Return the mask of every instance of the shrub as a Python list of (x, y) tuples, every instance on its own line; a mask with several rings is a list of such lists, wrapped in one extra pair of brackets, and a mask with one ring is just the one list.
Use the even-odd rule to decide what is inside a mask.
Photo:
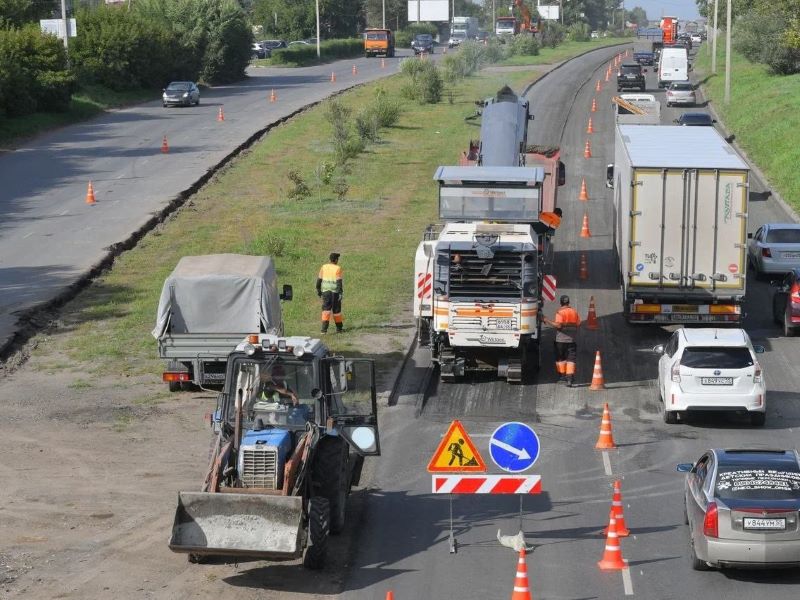
[(445, 55), (439, 62), (439, 67), (441, 70), (443, 78), (447, 83), (452, 84), (462, 79), (467, 75), (465, 62), (458, 53)]
[(544, 21), (541, 38), (541, 43), (542, 47), (547, 47), (554, 48), (564, 40), (565, 34), (565, 27), (559, 23)]
[(749, 12), (736, 21), (733, 38), (735, 49), (740, 52), (750, 61), (766, 64), (773, 73), (780, 74), (790, 74), (800, 72), (800, 49), (789, 47), (785, 34), (785, 23), (777, 14), (762, 14), (754, 12)]
[(355, 118), (355, 125), (358, 136), (362, 143), (373, 142), (378, 141), (379, 124), (375, 112), (368, 107), (357, 114)]
[[(404, 96), (421, 104), (433, 103), (437, 103), (441, 100), (441, 96), (443, 84), (442, 78), (437, 67), (433, 62), (426, 60), (405, 60), (402, 64), (403, 72), (409, 75), (408, 81), (403, 85), (401, 92)], [(406, 67), (410, 63), (418, 63), (413, 67)]]
[(269, 256), (276, 258), (282, 257), (285, 253), (286, 245), (286, 240), (276, 235), (269, 233), (264, 233), (245, 246), (245, 253), (254, 255)]
[(329, 102), (327, 111), (325, 116), (332, 127), (332, 142), (336, 163), (343, 166), (348, 160), (358, 155), (364, 148), (364, 141), (358, 136), (353, 134), (351, 123), (352, 109), (346, 106), (339, 101), (334, 99)]
[(381, 87), (377, 87), (375, 91), (375, 96), (372, 105), (372, 109), (375, 113), (376, 119), (379, 127), (383, 128), (392, 126), (398, 121), (401, 111), (400, 105), (395, 99), (388, 96), (385, 89)]
[(576, 22), (569, 26), (566, 36), (569, 40), (582, 42), (591, 40), (591, 32), (588, 24), (583, 22)]
[(293, 169), (288, 172), (287, 176), (294, 186), (292, 188), (288, 193), (289, 198), (293, 200), (301, 200), (306, 198), (310, 195), (311, 190), (298, 170)]
[(411, 43), (416, 35), (426, 33), (432, 35), (435, 39), (438, 35), (438, 28), (432, 23), (422, 22), (424, 23), (411, 23), (405, 28), (396, 32), (395, 37), (395, 45), (399, 48), (405, 48), (410, 47)]
[[(320, 47), (321, 58), (324, 60), (357, 56), (363, 53), (364, 48), (363, 39), (354, 38), (350, 39), (329, 40), (321, 42)], [(270, 63), (278, 65), (304, 63), (312, 62), (317, 60), (317, 54), (316, 45), (297, 44), (287, 48), (274, 50), (271, 55)]]
[(539, 54), (540, 46), (538, 41), (534, 36), (527, 34), (514, 35), (511, 45), (512, 45), (513, 53), (520, 56), (534, 56)]

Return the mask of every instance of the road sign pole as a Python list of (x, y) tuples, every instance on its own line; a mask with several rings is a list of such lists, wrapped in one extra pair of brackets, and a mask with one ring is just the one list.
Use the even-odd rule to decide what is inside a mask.
[(520, 494), (519, 497), (519, 521), (520, 531), (523, 531), (523, 498), (524, 496)]
[(450, 554), (455, 554), (457, 551), (457, 544), (454, 536), (453, 519), (453, 494), (450, 494), (449, 497), (450, 526), (449, 537), (449, 550)]

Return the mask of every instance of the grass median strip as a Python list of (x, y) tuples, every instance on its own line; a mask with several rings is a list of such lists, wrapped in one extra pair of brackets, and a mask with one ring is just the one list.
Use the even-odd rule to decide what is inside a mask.
[[(274, 255), (280, 284), (289, 283), (295, 287), (295, 299), (283, 306), (287, 334), (318, 335), (320, 306), (313, 288), (318, 268), (332, 249), (341, 253), (345, 279), (344, 311), (347, 333), (326, 339), (334, 350), (359, 349), (376, 353), (398, 353), (399, 347), (379, 338), (381, 347), (370, 348), (369, 343), (383, 326), (413, 326), (410, 312), (414, 252), (426, 225), (436, 219), (436, 187), (431, 175), (439, 164), (456, 164), (469, 139), (478, 137), (479, 127), (464, 120), (475, 112), (474, 101), (489, 96), (506, 83), (519, 90), (539, 76), (536, 70), (497, 73), (485, 71), (447, 89), (440, 104), (422, 106), (402, 100), (403, 111), (396, 125), (380, 131), (380, 139), (348, 163), (344, 176), (349, 190), (341, 199), (328, 188), (318, 189), (314, 178), (323, 164), (332, 162), (331, 126), (325, 118), (327, 101), (270, 132), (263, 140), (221, 172), (170, 219), (117, 259), (113, 267), (63, 310), (60, 328), (52, 332), (47, 344), (38, 345), (42, 352), (61, 352), (91, 370), (129, 375), (161, 373), (155, 342), (151, 335), (161, 285), (181, 256), (229, 252)], [(342, 94), (336, 100), (357, 111), (374, 97), (379, 86), (392, 98), (398, 98), (404, 79), (398, 75)], [(289, 193), (293, 186), (287, 174), (296, 169), (310, 188), (310, 195), (292, 200)]]

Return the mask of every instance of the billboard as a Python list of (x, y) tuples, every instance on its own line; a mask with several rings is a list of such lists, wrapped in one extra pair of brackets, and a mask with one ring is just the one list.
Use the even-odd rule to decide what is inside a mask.
[(539, 13), (542, 19), (556, 21), (560, 19), (560, 5), (539, 5), (538, 8)]
[(442, 22), (449, 22), (449, 0), (408, 0), (408, 22), (417, 22), (417, 12), (419, 6), (420, 17), (419, 21)]
[(54, 35), (63, 40), (66, 36), (66, 24), (68, 24), (69, 30), (69, 37), (76, 37), (76, 18), (71, 18), (66, 21), (59, 19), (44, 19), (40, 20), (40, 28), (43, 33), (48, 33)]

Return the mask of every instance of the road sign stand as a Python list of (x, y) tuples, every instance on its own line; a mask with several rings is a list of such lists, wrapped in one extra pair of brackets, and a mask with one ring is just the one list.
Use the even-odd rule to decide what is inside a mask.
[(457, 542), (454, 535), (453, 520), (453, 494), (449, 494), (449, 504), (450, 520), (449, 543), (449, 551), (451, 555), (457, 553)]

